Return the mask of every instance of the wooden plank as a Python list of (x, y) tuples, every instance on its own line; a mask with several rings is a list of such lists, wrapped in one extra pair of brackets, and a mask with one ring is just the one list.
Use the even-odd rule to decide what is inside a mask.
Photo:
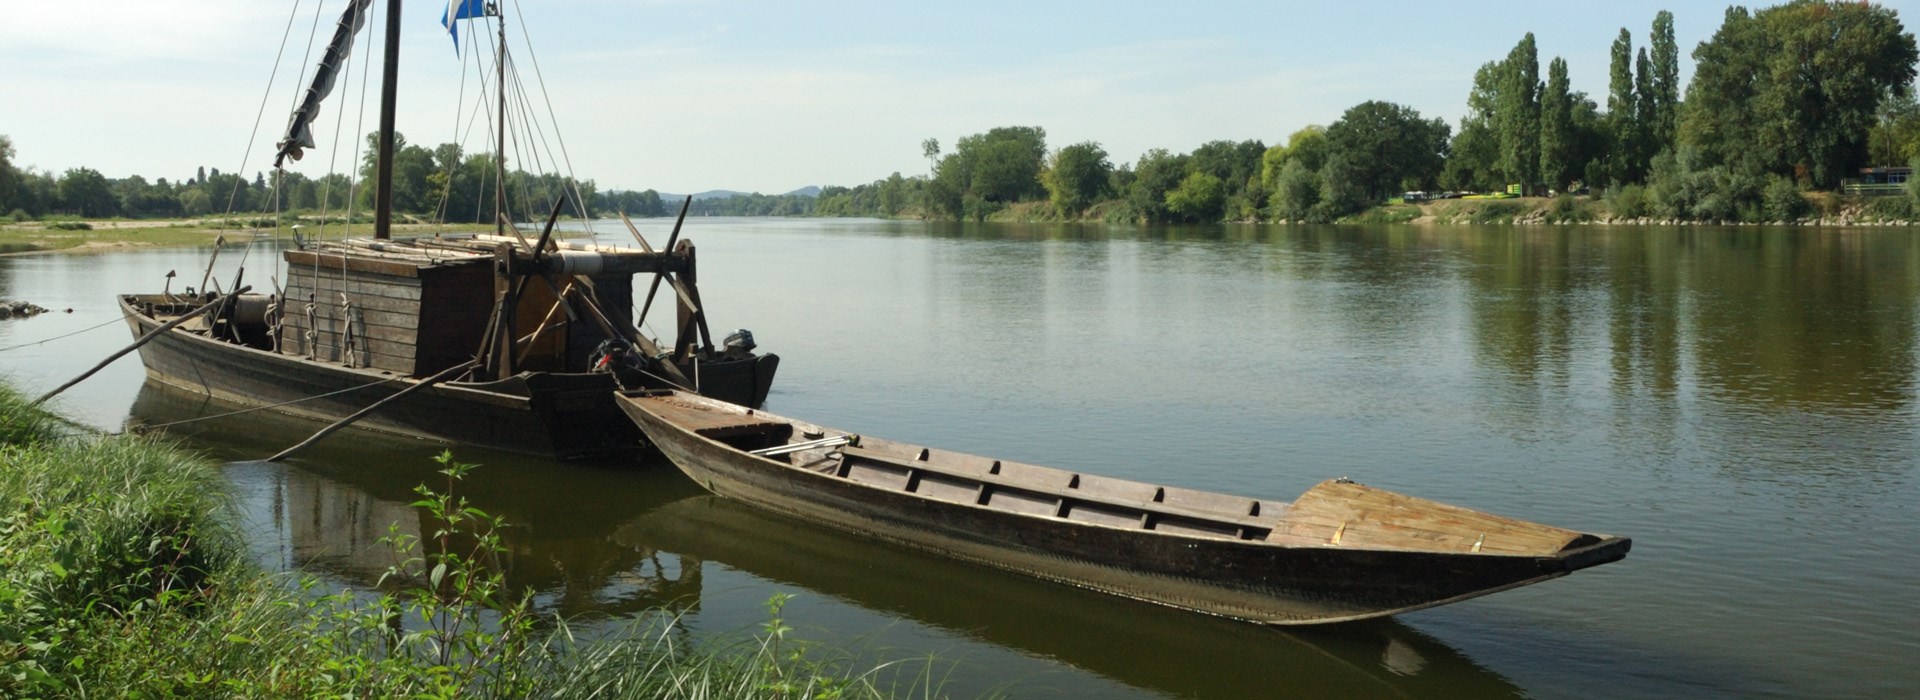
[(339, 296), (343, 294), (349, 298), (362, 297), (372, 297), (418, 301), (422, 295), (421, 288), (397, 285), (383, 285), (361, 284), (349, 282), (343, 283), (336, 280), (314, 284), (303, 281), (299, 285), (289, 287), (287, 294), (290, 299), (303, 299), (308, 295), (317, 295), (321, 300), (338, 303)]
[(314, 252), (299, 250), (290, 250), (284, 252), (284, 259), (290, 267), (303, 266), (313, 268), (367, 272), (405, 277), (417, 277), (422, 264), (354, 255), (344, 255), (337, 253)]
[(1288, 543), (1426, 550), (1433, 551), (1544, 555), (1557, 552), (1582, 535), (1576, 532), (1495, 515), (1355, 484), (1328, 481), (1316, 486), (1294, 502), (1268, 539)]
[[(393, 299), (369, 296), (352, 296), (355, 306), (363, 310), (374, 310), (399, 314), (418, 318), (421, 314), (422, 305), (419, 300), (409, 299)], [(287, 297), (286, 315), (290, 318), (295, 315), (305, 315), (304, 306), (308, 303), (305, 291), (296, 297), (290, 289)], [(336, 314), (340, 307), (338, 295), (330, 294), (319, 296), (312, 303), (317, 305), (316, 314), (325, 313), (324, 309), (333, 309)]]
[(644, 399), (654, 412), (665, 420), (680, 426), (687, 430), (709, 437), (715, 437), (712, 433), (724, 430), (730, 432), (744, 428), (784, 424), (768, 421), (760, 416), (724, 410), (707, 405), (687, 403), (663, 397)]
[[(411, 342), (401, 342), (388, 339), (372, 338), (355, 332), (355, 346), (362, 351), (409, 359), (416, 357), (416, 348)], [(326, 330), (314, 331), (315, 342), (318, 347), (338, 347), (344, 334)], [(304, 336), (305, 330), (289, 329), (288, 337), (283, 340), (283, 344), (290, 340), (298, 343)]]
[[(1058, 504), (1064, 498), (1067, 513), (1080, 506), (1089, 506), (1105, 512), (1126, 511), (1133, 527), (1153, 524), (1140, 519), (1141, 513), (1151, 513), (1164, 518), (1177, 518), (1213, 525), (1205, 529), (1211, 534), (1225, 533), (1229, 537), (1239, 528), (1258, 529), (1263, 532), (1275, 524), (1272, 518), (1262, 519), (1239, 513), (1202, 510), (1143, 499), (1087, 492), (1070, 486), (1079, 476), (1079, 483), (1086, 484), (1086, 476), (1055, 469), (1003, 461), (1000, 474), (976, 473), (959, 475), (937, 463), (899, 456), (899, 448), (882, 452), (859, 447), (847, 446), (841, 448), (844, 458), (889, 464), (899, 468), (915, 469), (974, 481), (988, 485), (992, 494), (989, 504), (1012, 503), (1019, 512), (1031, 512), (1035, 504), (1043, 502)], [(1060, 485), (1048, 489), (1040, 483), (1056, 480)]]

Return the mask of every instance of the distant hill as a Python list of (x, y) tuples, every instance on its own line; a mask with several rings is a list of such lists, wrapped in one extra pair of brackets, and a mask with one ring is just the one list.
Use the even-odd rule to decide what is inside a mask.
[[(695, 201), (702, 201), (716, 199), (724, 199), (758, 193), (750, 193), (731, 190), (715, 189), (693, 194), (692, 196)], [(784, 194), (789, 195), (795, 195), (807, 197), (817, 197), (821, 188), (817, 186), (807, 186)], [(659, 196), (664, 200), (680, 200), (688, 195), (660, 192)]]

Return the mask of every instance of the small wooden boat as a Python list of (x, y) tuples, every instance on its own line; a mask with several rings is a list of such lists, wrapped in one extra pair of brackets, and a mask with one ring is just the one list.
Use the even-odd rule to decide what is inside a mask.
[(1036, 577), (1169, 606), (1272, 625), (1327, 623), (1394, 615), (1526, 585), (1624, 558), (1631, 540), (1555, 528), (1375, 489), (1342, 479), (1320, 483), (1290, 503), (1149, 484), (937, 450), (856, 435), (676, 390), (621, 392), (616, 400), (650, 441), (690, 478), (719, 495), (850, 532)]

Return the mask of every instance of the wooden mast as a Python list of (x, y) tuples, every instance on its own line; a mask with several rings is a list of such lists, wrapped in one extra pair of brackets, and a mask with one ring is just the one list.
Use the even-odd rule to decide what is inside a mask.
[(394, 155), (398, 65), (402, 0), (388, 0), (379, 138), (376, 171), (375, 214), (376, 218), (374, 235), (375, 239), (389, 239), (391, 231), (392, 203), (392, 174)]
[(497, 234), (504, 237), (506, 233), (507, 218), (503, 215), (507, 212), (505, 179), (507, 175), (504, 150), (506, 129), (506, 74), (505, 70), (506, 50), (506, 36), (504, 28), (504, 14), (496, 3), (494, 13), (498, 30), (498, 50), (496, 62), (498, 109), (497, 113), (496, 172), (496, 186), (495, 217)]

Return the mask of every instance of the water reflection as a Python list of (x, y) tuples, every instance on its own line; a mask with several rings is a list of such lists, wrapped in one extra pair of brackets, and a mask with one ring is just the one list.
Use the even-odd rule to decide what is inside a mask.
[[(418, 538), (436, 527), (411, 503), (419, 499), (415, 486), (449, 488), (431, 458), (444, 447), (350, 429), (299, 454), (293, 467), (253, 461), (302, 439), (323, 424), (265, 412), (217, 417), (236, 408), (150, 382), (137, 397), (129, 423), (146, 426), (166, 424), (169, 435), (193, 438), (193, 445), (233, 461), (227, 473), (241, 493), (240, 506), (257, 556), (270, 567), (318, 572), (361, 586), (373, 586), (396, 561), (393, 546), (381, 540), (395, 534)], [(625, 617), (647, 609), (698, 610), (703, 561), (639, 544), (617, 543), (609, 535), (635, 513), (694, 492), (697, 487), (673, 474), (628, 463), (570, 464), (456, 447), (456, 459), (482, 465), (470, 478), (451, 488), (481, 510), (504, 519), (508, 586), (534, 595), (540, 611), (575, 618), (583, 615)]]
[(1017, 576), (817, 528), (709, 495), (698, 495), (654, 508), (619, 529), (616, 540), (670, 550), (743, 569), (756, 575), (942, 629), (954, 635), (1062, 662), (1138, 688), (1187, 697), (1266, 697), (1276, 694), (1313, 697), (1516, 697), (1522, 694), (1510, 682), (1430, 637), (1390, 621), (1305, 631), (1282, 631), (1199, 616)]
[[(794, 522), (706, 494), (662, 465), (569, 465), (462, 451), (459, 457), (487, 465), (456, 488), (478, 508), (507, 519), (508, 586), (533, 595), (540, 611), (567, 616), (626, 618), (656, 608), (689, 615), (700, 612), (704, 569), (717, 564), (895, 618), (921, 623), (960, 640), (1014, 650), (1152, 692), (1201, 697), (1258, 697), (1280, 688), (1317, 697), (1433, 696), (1518, 697), (1519, 688), (1433, 638), (1391, 621), (1307, 631), (1278, 631), (1160, 608), (939, 558)], [(372, 587), (395, 561), (391, 546), (379, 541), (393, 533), (417, 537), (434, 527), (411, 503), (414, 485), (440, 481), (426, 458), (439, 448), (349, 430), (339, 442), (323, 442), (287, 466), (244, 460), (227, 465), (255, 551), (271, 565), (307, 570), (363, 587)], [(261, 413), (209, 418), (233, 409), (151, 383), (133, 405), (131, 425), (159, 425), (220, 457), (257, 457), (301, 437), (318, 424)]]

